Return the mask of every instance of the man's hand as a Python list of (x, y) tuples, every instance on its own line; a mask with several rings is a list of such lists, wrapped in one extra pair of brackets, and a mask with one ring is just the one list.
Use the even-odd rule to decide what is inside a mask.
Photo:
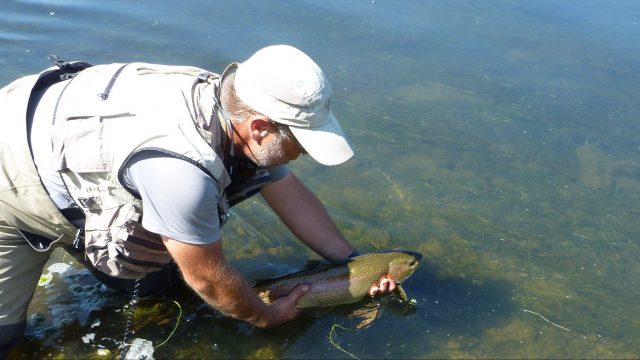
[(225, 261), (222, 249), (222, 241), (217, 241), (211, 244), (203, 245), (196, 245), (182, 242), (163, 236), (164, 243), (178, 265), (186, 282), (193, 289), (209, 304), (223, 313), (256, 326), (265, 328), (274, 327), (292, 319), (299, 315), (299, 311), (296, 307), (298, 299), (308, 291), (306, 285), (298, 286), (288, 295), (275, 301), (269, 305), (263, 303), (253, 289), (237, 270)]
[(380, 295), (393, 292), (396, 288), (396, 283), (387, 277), (383, 277), (382, 279), (381, 277), (379, 284), (373, 284), (369, 291), (369, 295), (373, 297), (374, 296), (380, 294)]
[(269, 305), (266, 312), (264, 313), (262, 317), (255, 325), (262, 328), (268, 328), (275, 327), (296, 318), (302, 311), (296, 307), (298, 300), (309, 291), (308, 285), (303, 284), (297, 286), (293, 291), (286, 296), (279, 298)]

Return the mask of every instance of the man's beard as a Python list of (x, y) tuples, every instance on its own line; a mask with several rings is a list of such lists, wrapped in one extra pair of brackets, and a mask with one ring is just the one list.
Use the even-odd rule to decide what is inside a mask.
[(287, 138), (286, 135), (278, 131), (273, 139), (263, 147), (260, 147), (258, 151), (254, 153), (256, 164), (257, 165), (262, 168), (270, 168), (279, 165), (287, 164), (289, 160), (287, 158), (284, 147), (284, 142)]

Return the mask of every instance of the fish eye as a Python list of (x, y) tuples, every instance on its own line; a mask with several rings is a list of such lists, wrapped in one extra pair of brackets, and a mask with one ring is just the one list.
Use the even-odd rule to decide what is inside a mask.
[(412, 260), (408, 263), (410, 267), (412, 267), (416, 265), (416, 260)]

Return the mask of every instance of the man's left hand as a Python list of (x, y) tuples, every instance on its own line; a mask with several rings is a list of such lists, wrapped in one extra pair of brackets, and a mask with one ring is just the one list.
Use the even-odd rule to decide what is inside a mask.
[(387, 277), (383, 277), (378, 284), (375, 284), (370, 288), (369, 293), (370, 296), (380, 295), (393, 292), (396, 288), (396, 283)]

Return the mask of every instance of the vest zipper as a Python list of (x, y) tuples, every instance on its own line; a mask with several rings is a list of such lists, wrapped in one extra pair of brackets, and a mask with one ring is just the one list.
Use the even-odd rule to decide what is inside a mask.
[(123, 70), (128, 64), (124, 64), (119, 68), (118, 69), (114, 74), (107, 85), (107, 86), (103, 92), (98, 94), (98, 95), (103, 101), (108, 99), (111, 90), (116, 80), (120, 74)]

